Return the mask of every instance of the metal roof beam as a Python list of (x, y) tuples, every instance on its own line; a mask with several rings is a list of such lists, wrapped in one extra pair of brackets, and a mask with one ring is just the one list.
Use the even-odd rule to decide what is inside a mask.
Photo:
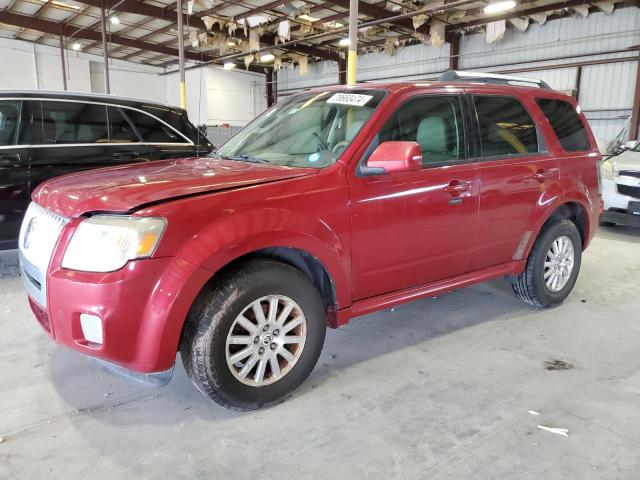
[[(105, 3), (105, 8), (115, 11), (119, 11), (136, 14), (153, 18), (157, 18), (173, 22), (177, 22), (177, 12), (173, 11), (169, 12), (167, 9), (144, 3), (137, 0), (107, 0)], [(289, 50), (307, 55), (314, 56), (328, 60), (337, 60), (338, 56), (337, 52), (332, 52), (314, 47), (303, 45), (297, 45)], [(196, 15), (190, 16), (183, 13), (183, 18), (185, 25), (191, 26), (203, 30), (207, 30), (202, 18)], [(263, 34), (262, 39), (269, 47), (278, 48), (275, 44), (275, 40), (276, 36), (272, 34)], [(102, 4), (101, 0), (79, 0), (77, 1), (100, 8)], [(210, 31), (217, 33), (226, 34), (227, 32), (223, 30), (222, 31), (216, 23)]]

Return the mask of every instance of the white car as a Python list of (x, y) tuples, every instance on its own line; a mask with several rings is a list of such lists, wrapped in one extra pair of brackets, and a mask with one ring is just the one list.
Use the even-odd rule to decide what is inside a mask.
[(604, 204), (604, 210), (601, 216), (601, 224), (606, 225), (620, 224), (640, 227), (640, 143), (636, 143), (633, 147), (618, 154), (605, 159), (601, 164), (602, 193)]

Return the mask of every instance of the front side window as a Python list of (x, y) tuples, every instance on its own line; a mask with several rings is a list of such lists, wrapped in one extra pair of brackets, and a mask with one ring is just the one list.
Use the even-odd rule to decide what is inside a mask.
[(4, 100), (0, 102), (0, 146), (10, 146), (16, 144), (16, 139), (20, 117), (20, 113), (21, 101), (4, 101)]
[(423, 158), (423, 166), (454, 162), (464, 159), (464, 139), (459, 97), (450, 96), (434, 96), (413, 99), (404, 104), (390, 117), (381, 130), (378, 137), (378, 142), (393, 141), (410, 141), (418, 143), (421, 147)]
[(519, 101), (511, 97), (489, 96), (473, 96), (479, 124), (481, 145), (481, 157), (487, 157), (528, 154), (539, 152), (535, 123)]
[(225, 158), (299, 167), (321, 168), (333, 164), (350, 143), (384, 98), (385, 92), (381, 90), (354, 89), (346, 91), (305, 92), (294, 96), (264, 113), (223, 146), (217, 153)]
[(537, 98), (536, 102), (546, 116), (562, 147), (566, 152), (585, 151), (592, 149), (583, 124), (574, 107), (566, 101)]
[(107, 107), (103, 105), (75, 102), (43, 101), (42, 106), (42, 123), (44, 143), (49, 144), (94, 143), (105, 143), (109, 141), (107, 125)]

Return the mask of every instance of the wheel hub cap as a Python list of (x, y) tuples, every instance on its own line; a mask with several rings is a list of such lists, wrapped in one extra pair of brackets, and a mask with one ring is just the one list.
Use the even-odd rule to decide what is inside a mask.
[(258, 299), (247, 305), (235, 319), (227, 336), (225, 351), (227, 364), (234, 377), (244, 384), (256, 387), (272, 384), (286, 375), (298, 361), (302, 353), (306, 339), (306, 319), (299, 305), (291, 298), (281, 295), (270, 295)]
[(553, 292), (559, 292), (567, 283), (573, 270), (575, 254), (573, 244), (570, 238), (566, 236), (561, 236), (554, 240), (549, 249), (546, 256), (544, 266), (544, 277), (545, 283), (548, 289)]

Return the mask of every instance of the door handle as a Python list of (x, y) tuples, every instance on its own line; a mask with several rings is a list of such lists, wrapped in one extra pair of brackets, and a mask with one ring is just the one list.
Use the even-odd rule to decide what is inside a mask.
[(12, 166), (19, 162), (21, 158), (20, 154), (12, 154), (10, 155), (0, 155), (0, 166)]
[(547, 179), (551, 179), (554, 175), (554, 171), (546, 171), (542, 169), (540, 169), (534, 174), (533, 175), (533, 179), (539, 182), (540, 183), (544, 183)]
[(139, 152), (131, 151), (127, 151), (125, 152), (115, 152), (112, 156), (114, 160), (129, 159), (136, 158), (139, 156)]
[(458, 197), (471, 190), (471, 183), (457, 180), (452, 180), (444, 189), (444, 191), (453, 197)]

